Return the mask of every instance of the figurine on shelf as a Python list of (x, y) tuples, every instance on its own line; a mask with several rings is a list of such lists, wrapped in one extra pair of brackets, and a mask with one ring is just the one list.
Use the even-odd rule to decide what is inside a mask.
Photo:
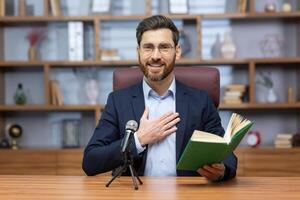
[(285, 54), (284, 51), (284, 47), (286, 46), (284, 43), (284, 41), (279, 35), (275, 34), (268, 34), (264, 36), (260, 43), (260, 47), (264, 57), (279, 57)]
[(265, 12), (275, 12), (276, 10), (276, 5), (273, 3), (269, 3), (265, 5)]
[(266, 73), (268, 74), (259, 73), (260, 77), (260, 80), (257, 81), (257, 83), (263, 86), (267, 89), (266, 98), (266, 102), (271, 103), (273, 103), (277, 101), (277, 96), (273, 86), (274, 86), (273, 81), (271, 77), (271, 72)]
[(17, 143), (17, 139), (21, 137), (23, 132), (21, 126), (17, 124), (11, 124), (13, 125), (8, 125), (8, 130), (7, 128), (9, 136), (12, 138), (11, 147), (14, 151), (15, 150), (19, 149), (19, 147)]
[(180, 30), (179, 33), (179, 43), (181, 47), (182, 52), (182, 56), (184, 56), (191, 51), (191, 45), (190, 40), (187, 34), (187, 33), (182, 30)]
[(25, 91), (24, 91), (22, 83), (19, 83), (17, 87), (17, 89), (14, 95), (14, 100), (15, 104), (22, 105), (24, 105), (25, 104), (27, 99), (26, 96)]
[(26, 37), (29, 43), (28, 55), (28, 59), (31, 61), (33, 60), (37, 60), (39, 56), (38, 55), (37, 47), (40, 42), (45, 38), (45, 29), (41, 28), (32, 28), (27, 35), (27, 37)]

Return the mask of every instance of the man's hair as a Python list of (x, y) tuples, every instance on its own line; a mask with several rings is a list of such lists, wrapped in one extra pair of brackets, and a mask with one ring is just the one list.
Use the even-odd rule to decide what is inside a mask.
[(154, 30), (166, 28), (172, 31), (172, 35), (175, 46), (177, 46), (179, 38), (179, 32), (177, 28), (171, 19), (165, 16), (161, 15), (155, 15), (142, 20), (138, 25), (136, 31), (136, 36), (138, 45), (140, 45), (143, 33), (149, 30)]

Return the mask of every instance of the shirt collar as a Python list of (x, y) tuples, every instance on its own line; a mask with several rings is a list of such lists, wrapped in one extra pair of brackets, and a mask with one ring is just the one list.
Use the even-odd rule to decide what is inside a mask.
[(167, 91), (163, 96), (159, 96), (148, 84), (146, 81), (146, 79), (144, 76), (143, 81), (143, 90), (144, 96), (146, 99), (150, 99), (148, 98), (151, 97), (155, 96), (160, 98), (164, 98), (168, 96), (172, 96), (174, 99), (176, 92), (176, 83), (175, 78), (174, 76), (170, 86)]

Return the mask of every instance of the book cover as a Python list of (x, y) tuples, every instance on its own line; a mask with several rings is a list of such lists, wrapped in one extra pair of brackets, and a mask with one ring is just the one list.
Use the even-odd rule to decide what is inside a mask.
[(197, 170), (205, 165), (209, 165), (214, 163), (218, 163), (225, 159), (238, 145), (244, 136), (249, 130), (253, 124), (252, 122), (248, 120), (243, 118), (239, 115), (235, 113), (231, 116), (227, 129), (223, 137), (210, 133), (195, 130), (192, 136), (179, 160), (177, 164), (177, 170)]
[(61, 16), (61, 11), (60, 0), (50, 0), (50, 4), (53, 17), (54, 16)]

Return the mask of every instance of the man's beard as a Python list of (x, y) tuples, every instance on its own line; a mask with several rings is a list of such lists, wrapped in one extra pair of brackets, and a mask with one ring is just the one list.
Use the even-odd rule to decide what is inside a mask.
[[(144, 66), (141, 61), (139, 56), (139, 62), (140, 68), (142, 71), (144, 75), (148, 80), (153, 81), (160, 81), (164, 79), (169, 76), (172, 71), (173, 71), (175, 63), (175, 57), (169, 65), (166, 65), (166, 63), (159, 61), (159, 63), (163, 65), (163, 70), (162, 74), (155, 74), (149, 73), (149, 71), (147, 67), (147, 65), (150, 65), (150, 62), (146, 62)], [(153, 61), (152, 63), (154, 63)]]

